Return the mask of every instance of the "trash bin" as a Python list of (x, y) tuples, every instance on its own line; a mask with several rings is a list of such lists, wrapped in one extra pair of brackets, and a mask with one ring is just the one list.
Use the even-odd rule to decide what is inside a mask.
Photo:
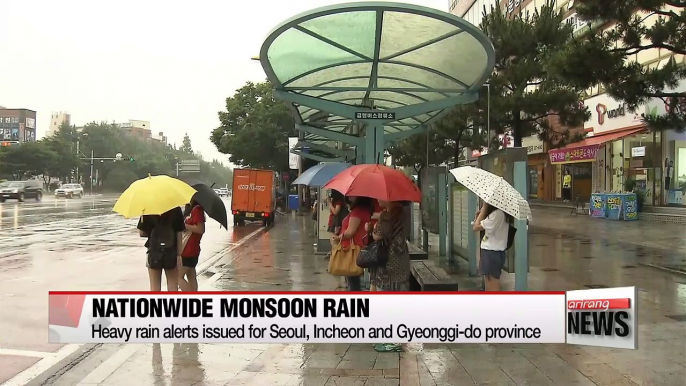
[(299, 208), (299, 196), (297, 195), (289, 195), (288, 198), (288, 206), (289, 210), (293, 211), (297, 211)]

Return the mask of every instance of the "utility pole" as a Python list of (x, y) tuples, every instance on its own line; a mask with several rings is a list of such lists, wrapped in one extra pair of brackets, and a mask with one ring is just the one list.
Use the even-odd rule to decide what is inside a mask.
[(490, 126), (490, 95), (491, 91), (490, 84), (486, 82), (485, 86), (487, 87), (487, 144), (489, 150), (490, 148), (491, 133)]
[(92, 197), (93, 193), (93, 176), (94, 158), (94, 150), (91, 151), (90, 170), (90, 194)]
[[(79, 172), (79, 163), (77, 163), (76, 170), (76, 182), (78, 183), (82, 182), (80, 181)], [(77, 157), (80, 157), (80, 153), (79, 146), (80, 142), (77, 138), (76, 147), (76, 153)]]

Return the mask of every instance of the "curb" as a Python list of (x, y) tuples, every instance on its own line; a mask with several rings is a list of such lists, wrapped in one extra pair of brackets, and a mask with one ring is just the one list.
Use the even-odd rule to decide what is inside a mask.
[(218, 261), (226, 255), (241, 247), (246, 243), (260, 236), (268, 231), (272, 227), (261, 227), (244, 237), (234, 244), (229, 246), (218, 252), (208, 259), (199, 264), (196, 270), (196, 275), (199, 276), (206, 272), (210, 268)]
[(677, 275), (686, 276), (686, 273), (678, 270), (672, 269), (665, 267), (648, 263), (643, 263), (639, 262), (638, 264), (644, 266), (653, 268)]

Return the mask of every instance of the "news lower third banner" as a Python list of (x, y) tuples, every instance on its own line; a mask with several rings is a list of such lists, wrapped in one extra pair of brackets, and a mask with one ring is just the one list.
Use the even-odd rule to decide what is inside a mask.
[[(635, 288), (630, 287), (611, 296), (596, 290), (574, 291), (576, 303), (569, 303), (569, 292), (459, 293), (356, 293), (334, 292), (290, 292), (268, 293), (244, 292), (153, 293), (147, 292), (49, 292), (49, 343), (380, 343), (571, 343), (635, 349)], [(626, 309), (612, 308), (626, 305)]]

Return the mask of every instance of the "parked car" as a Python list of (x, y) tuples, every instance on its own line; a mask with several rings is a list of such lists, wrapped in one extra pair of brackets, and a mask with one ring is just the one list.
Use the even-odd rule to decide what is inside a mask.
[(64, 184), (59, 188), (55, 190), (55, 197), (58, 198), (58, 197), (75, 198), (73, 197), (81, 198), (83, 197), (84, 191), (83, 187), (79, 184)]
[(12, 181), (7, 184), (7, 186), (0, 188), (0, 202), (4, 202), (9, 199), (15, 199), (21, 202), (28, 198), (33, 198), (39, 201), (42, 199), (43, 191), (43, 185), (42, 181), (36, 180), (29, 180), (25, 181)]
[(229, 195), (229, 190), (226, 188), (220, 188), (218, 194), (223, 197), (228, 197)]

